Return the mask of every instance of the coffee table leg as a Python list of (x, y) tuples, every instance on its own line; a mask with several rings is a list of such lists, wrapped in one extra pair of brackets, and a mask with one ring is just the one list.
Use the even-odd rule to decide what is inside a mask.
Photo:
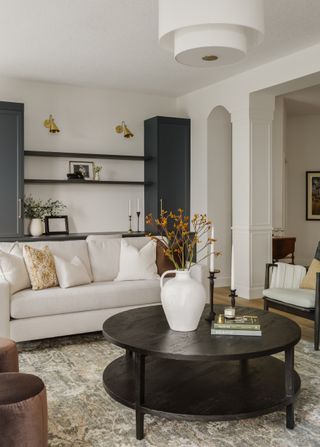
[[(286, 393), (288, 397), (292, 397), (294, 394), (294, 348), (292, 347), (285, 351), (285, 383)], [(286, 428), (293, 429), (295, 425), (294, 412), (294, 404), (289, 404), (286, 408)]]
[(134, 357), (135, 383), (135, 398), (136, 420), (136, 438), (139, 440), (143, 439), (144, 435), (144, 414), (140, 407), (144, 404), (145, 384), (145, 356), (135, 352)]

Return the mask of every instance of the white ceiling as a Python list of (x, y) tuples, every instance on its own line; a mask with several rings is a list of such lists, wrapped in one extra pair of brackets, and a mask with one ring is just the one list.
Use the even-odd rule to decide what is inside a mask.
[(287, 114), (290, 116), (294, 116), (316, 114), (320, 114), (320, 84), (312, 87), (293, 92), (283, 96), (285, 99)]
[(158, 46), (158, 23), (157, 0), (0, 0), (0, 76), (95, 86), (146, 91), (176, 96), (197, 89), (261, 64), (311, 45), (320, 42), (320, 0), (265, 0), (266, 32), (264, 43), (237, 65), (225, 67), (202, 69), (183, 66), (175, 62), (172, 55)]

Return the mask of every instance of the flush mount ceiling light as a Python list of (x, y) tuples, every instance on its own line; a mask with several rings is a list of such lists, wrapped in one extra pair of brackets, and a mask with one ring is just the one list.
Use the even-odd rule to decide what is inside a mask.
[(211, 67), (235, 63), (245, 56), (249, 49), (261, 43), (264, 33), (264, 13), (263, 0), (159, 0), (159, 40), (162, 47), (173, 52), (176, 60), (182, 64), (198, 67)]

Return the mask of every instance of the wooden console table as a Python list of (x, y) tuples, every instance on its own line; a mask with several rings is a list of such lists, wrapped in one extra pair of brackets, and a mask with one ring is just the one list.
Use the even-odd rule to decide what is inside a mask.
[(291, 259), (291, 264), (294, 264), (294, 260), (295, 246), (296, 238), (294, 237), (273, 237), (273, 247), (272, 254), (273, 262), (277, 262), (282, 259)]

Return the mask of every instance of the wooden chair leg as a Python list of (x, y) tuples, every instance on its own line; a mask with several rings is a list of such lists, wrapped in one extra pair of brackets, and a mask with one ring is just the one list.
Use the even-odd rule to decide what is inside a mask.
[(267, 311), (269, 310), (269, 304), (267, 300), (265, 298), (264, 301), (264, 310)]

